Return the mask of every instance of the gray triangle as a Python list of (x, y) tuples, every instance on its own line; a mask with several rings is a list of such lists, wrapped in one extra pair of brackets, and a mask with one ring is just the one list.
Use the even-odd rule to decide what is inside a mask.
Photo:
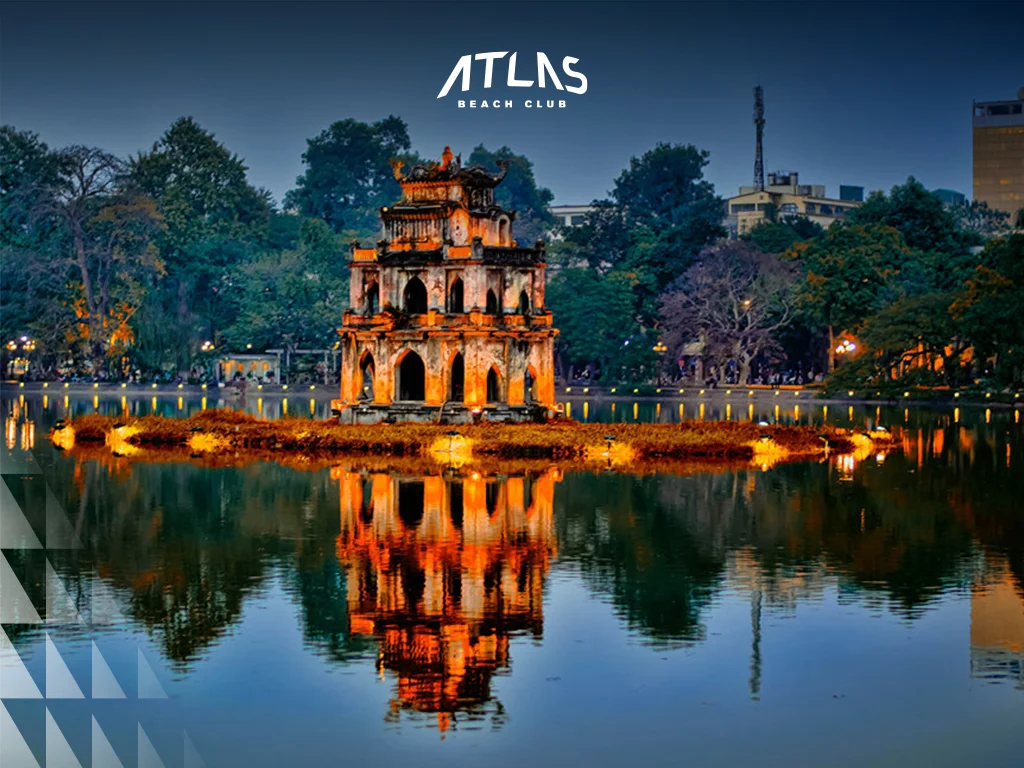
[(138, 725), (138, 768), (165, 768), (164, 764), (152, 743), (142, 727), (141, 722)]
[(46, 768), (82, 768), (80, 761), (76, 757), (67, 740), (48, 709), (46, 709), (46, 756), (45, 760)]
[(140, 647), (139, 647), (137, 664), (138, 670), (138, 699), (164, 699), (168, 698), (166, 693), (149, 663), (145, 658)]
[(112, 746), (96, 720), (94, 715), (92, 721), (92, 739), (91, 762), (92, 768), (123, 768), (123, 764), (117, 756)]
[(92, 641), (92, 698), (97, 699), (124, 699), (126, 696), (109, 666), (103, 657), (95, 641)]
[(4, 705), (0, 700), (0, 766), (16, 766), (20, 768), (27, 768), (32, 765), (38, 768), (39, 764), (17, 726)]
[(46, 611), (47, 623), (56, 624), (81, 624), (83, 621), (77, 609), (74, 601), (70, 596), (49, 561), (47, 559), (45, 572), (46, 584)]
[(184, 755), (183, 768), (206, 768), (205, 762), (203, 761), (190, 737), (187, 732), (184, 732)]
[(83, 544), (75, 532), (62, 507), (51, 490), (47, 487), (46, 494), (46, 519), (45, 540), (47, 549), (83, 549)]
[(38, 549), (42, 548), (39, 540), (7, 485), (4, 481), (0, 480), (0, 547), (7, 549)]
[(117, 606), (113, 589), (96, 575), (91, 584), (91, 594), (90, 623), (95, 625), (120, 623), (125, 618)]
[(0, 623), (25, 624), (39, 624), (43, 622), (4, 555), (0, 551)]
[(46, 699), (78, 699), (85, 698), (74, 677), (59, 653), (50, 636), (46, 633)]
[(17, 650), (4, 630), (0, 626), (0, 697), (9, 699), (42, 698), (40, 690), (28, 671)]
[(40, 474), (42, 471), (35, 457), (32, 453), (17, 449), (12, 449), (3, 454), (2, 470), (4, 474)]

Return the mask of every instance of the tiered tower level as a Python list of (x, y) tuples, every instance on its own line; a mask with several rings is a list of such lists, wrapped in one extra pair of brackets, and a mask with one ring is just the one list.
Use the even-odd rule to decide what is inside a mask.
[(546, 253), (542, 242), (523, 248), (511, 237), (515, 213), (496, 206), (493, 193), (507, 169), (495, 175), (479, 165), (464, 167), (446, 146), (440, 163), (417, 164), (404, 174), (401, 161), (391, 163), (403, 193), (399, 203), (380, 209), (385, 238), (373, 249), (352, 245), (350, 268), (350, 307), (339, 330), (343, 352), (341, 392), (337, 407), (344, 422), (372, 423), (387, 419), (463, 421), (482, 419), (523, 421), (543, 417), (555, 404), (553, 353), (556, 331), (544, 303)]

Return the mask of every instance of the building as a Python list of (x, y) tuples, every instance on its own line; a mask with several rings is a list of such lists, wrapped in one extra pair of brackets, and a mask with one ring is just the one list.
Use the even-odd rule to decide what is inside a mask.
[(1015, 101), (973, 102), (973, 200), (984, 202), (991, 208), (1007, 212), (1011, 217), (1011, 223), (1016, 223), (1018, 212), (1024, 209), (1024, 88), (1020, 88)]
[(579, 226), (585, 223), (587, 216), (596, 209), (593, 205), (588, 204), (586, 205), (566, 205), (550, 206), (547, 210), (555, 217), (557, 225), (566, 226)]
[(513, 214), (494, 203), (494, 189), (503, 179), (505, 170), (494, 176), (481, 166), (463, 167), (446, 146), (440, 163), (417, 164), (405, 175), (400, 161), (392, 163), (403, 197), (394, 206), (381, 208), (385, 236), (373, 250), (353, 243), (350, 266), (350, 307), (339, 330), (343, 358), (340, 399), (332, 403), (345, 422), (372, 423), (384, 420), (463, 421), (477, 419), (522, 421), (542, 417), (555, 406), (553, 350), (557, 331), (545, 306), (545, 248), (541, 240), (531, 247), (521, 247), (512, 237)]
[[(740, 187), (738, 195), (728, 199), (724, 225), (731, 237), (743, 235), (759, 223), (774, 217), (782, 219), (788, 216), (802, 216), (826, 228), (859, 205), (861, 201), (854, 199), (836, 199), (827, 197), (824, 185), (800, 185), (797, 171), (779, 171), (768, 174), (768, 183), (762, 191), (753, 186)], [(863, 187), (842, 187), (849, 197), (856, 197), (856, 190), (860, 190), (860, 197), (863, 198)]]

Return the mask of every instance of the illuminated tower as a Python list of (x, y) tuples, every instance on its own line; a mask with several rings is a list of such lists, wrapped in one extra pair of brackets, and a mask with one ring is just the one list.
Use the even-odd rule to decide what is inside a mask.
[(467, 421), (473, 418), (525, 421), (543, 417), (554, 404), (553, 344), (557, 333), (544, 303), (545, 253), (543, 242), (522, 248), (511, 236), (515, 213), (495, 205), (494, 190), (506, 173), (493, 174), (480, 166), (463, 167), (447, 146), (440, 162), (417, 165), (404, 174), (401, 161), (391, 163), (402, 190), (401, 201), (380, 210), (385, 235), (374, 250), (353, 245), (350, 266), (350, 307), (339, 330), (343, 355), (340, 399), (333, 403), (343, 422), (371, 423), (384, 420)]

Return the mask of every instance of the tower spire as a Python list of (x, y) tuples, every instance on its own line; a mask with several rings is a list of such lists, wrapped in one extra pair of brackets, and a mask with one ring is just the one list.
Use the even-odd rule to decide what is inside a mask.
[(765, 186), (764, 181), (763, 152), (763, 131), (765, 123), (764, 110), (763, 88), (759, 85), (754, 88), (754, 122), (756, 129), (756, 143), (754, 167), (754, 186), (757, 191), (763, 191)]

